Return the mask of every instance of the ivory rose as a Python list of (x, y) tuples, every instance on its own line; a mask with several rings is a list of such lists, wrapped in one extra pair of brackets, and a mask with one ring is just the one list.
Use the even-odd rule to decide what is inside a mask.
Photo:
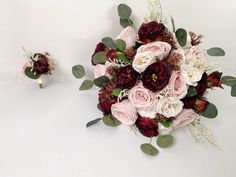
[(130, 26), (126, 27), (120, 34), (121, 35), (118, 35), (116, 39), (121, 39), (125, 41), (126, 43), (126, 48), (129, 48), (135, 46), (135, 44), (137, 40), (137, 34), (135, 30)]
[(179, 114), (182, 110), (184, 105), (183, 102), (178, 99), (174, 97), (162, 97), (158, 100), (157, 105), (157, 112), (162, 115), (163, 115), (168, 118), (173, 117), (174, 117)]
[(173, 121), (172, 124), (172, 128), (175, 129), (183, 127), (191, 123), (195, 120), (201, 119), (200, 118), (200, 116), (191, 109), (183, 109), (181, 113), (178, 115), (176, 117)]
[(155, 58), (156, 56), (156, 59), (162, 60), (162, 59), (167, 57), (169, 54), (171, 50), (171, 45), (165, 42), (161, 42), (159, 41), (157, 42), (149, 43), (138, 48), (137, 53), (152, 52), (154, 56)]
[(148, 107), (146, 107), (138, 108), (138, 111), (139, 115), (143, 117), (156, 118), (157, 112), (156, 106), (156, 102), (153, 103), (153, 104)]
[(121, 122), (126, 125), (133, 125), (136, 121), (138, 117), (137, 110), (132, 104), (129, 100), (124, 100), (124, 101), (114, 104), (111, 107), (111, 111), (112, 115), (118, 119)]
[(156, 98), (155, 94), (148, 90), (149, 89), (144, 88), (142, 82), (139, 83), (129, 91), (128, 98), (133, 105), (134, 107), (138, 108), (147, 107), (151, 105), (155, 102)]
[(108, 66), (100, 64), (97, 64), (95, 67), (95, 72), (94, 70), (95, 78), (97, 78), (101, 76), (107, 75), (107, 70)]
[(198, 81), (200, 81), (202, 77), (203, 73), (203, 71), (201, 71), (201, 70), (190, 65), (183, 64), (185, 65), (182, 65), (181, 69), (181, 73), (184, 79), (187, 84), (193, 86), (197, 86)]
[(170, 88), (170, 92), (171, 96), (178, 97), (176, 98), (181, 99), (183, 98), (187, 95), (188, 91), (188, 87), (181, 73), (182, 72), (177, 71), (173, 71), (168, 86)]
[(152, 52), (143, 52), (145, 53), (140, 53), (136, 54), (136, 55), (132, 64), (133, 68), (138, 72), (140, 73), (144, 72), (147, 67), (155, 62), (156, 60)]

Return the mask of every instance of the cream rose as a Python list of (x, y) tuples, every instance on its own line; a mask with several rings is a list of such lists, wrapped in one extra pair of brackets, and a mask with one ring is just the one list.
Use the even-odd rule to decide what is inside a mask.
[(108, 76), (107, 71), (108, 66), (100, 64), (97, 64), (95, 67), (95, 72), (94, 70), (95, 78), (96, 78), (106, 75)]
[(190, 65), (188, 65), (184, 64), (183, 66), (182, 64), (181, 73), (183, 77), (185, 82), (189, 85), (193, 86), (197, 86), (198, 81), (200, 81), (204, 72), (201, 70)]
[(125, 41), (126, 43), (126, 48), (131, 48), (129, 47), (135, 46), (135, 42), (137, 41), (137, 35), (136, 31), (131, 27), (129, 26), (125, 28), (120, 34), (121, 35), (118, 35), (116, 39), (121, 39)]
[(136, 121), (138, 117), (137, 110), (132, 104), (129, 100), (124, 100), (124, 101), (114, 104), (111, 107), (111, 111), (112, 115), (118, 119), (121, 122), (126, 125), (133, 125)]
[(173, 121), (172, 124), (172, 128), (175, 129), (183, 127), (191, 123), (195, 120), (199, 120), (200, 119), (200, 115), (199, 115), (196, 113), (191, 109), (183, 109), (181, 113), (178, 115), (176, 117)]
[(156, 118), (157, 112), (156, 106), (156, 102), (153, 103), (153, 104), (147, 107), (138, 108), (138, 112), (140, 116), (145, 117), (152, 118)]
[(183, 102), (178, 99), (174, 97), (162, 97), (158, 100), (157, 105), (157, 112), (162, 115), (163, 115), (168, 118), (173, 117), (174, 117), (179, 114), (182, 110), (184, 105)]
[(168, 86), (170, 88), (170, 92), (171, 96), (178, 97), (176, 98), (181, 99), (183, 98), (187, 95), (188, 91), (188, 87), (181, 73), (182, 72), (177, 71), (173, 71)]
[(138, 48), (137, 53), (152, 52), (154, 56), (155, 57), (160, 60), (163, 60), (161, 59), (166, 58), (169, 54), (171, 50), (171, 45), (165, 42), (161, 42), (159, 41), (157, 42), (149, 43)]
[(136, 54), (136, 55), (132, 64), (133, 68), (138, 72), (140, 73), (144, 72), (147, 67), (155, 62), (156, 60), (152, 52), (143, 52), (145, 53), (140, 53)]
[(161, 124), (162, 123), (158, 123), (158, 129), (159, 135), (167, 135), (171, 133), (172, 131), (172, 127), (170, 126), (171, 127), (166, 127)]

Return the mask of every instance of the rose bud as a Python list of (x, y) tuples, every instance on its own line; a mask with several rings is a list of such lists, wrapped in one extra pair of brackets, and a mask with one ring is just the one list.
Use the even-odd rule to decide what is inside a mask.
[(38, 59), (34, 62), (33, 67), (36, 71), (38, 74), (46, 74), (50, 71), (50, 67), (48, 61), (49, 61), (47, 57), (45, 55), (38, 53), (34, 55), (38, 56)]
[(194, 110), (197, 112), (203, 111), (207, 108), (205, 107), (207, 106), (209, 102), (205, 100), (201, 99), (196, 99), (194, 107)]
[(115, 83), (117, 86), (118, 87), (122, 89), (128, 89), (133, 87), (136, 83), (139, 76), (139, 74), (135, 71), (131, 65), (129, 65), (124, 67), (123, 67), (118, 70), (117, 77)]
[(156, 92), (162, 90), (169, 82), (171, 75), (171, 71), (169, 67), (163, 62), (161, 61), (157, 61), (149, 66), (145, 71), (142, 77), (142, 80), (144, 87), (154, 92)]
[(93, 60), (93, 57), (96, 53), (101, 52), (108, 52), (109, 50), (104, 44), (100, 42), (101, 43), (98, 43), (94, 52), (92, 56), (91, 63), (92, 61), (92, 65), (96, 65), (95, 64)]
[(209, 88), (218, 87), (222, 87), (221, 84), (221, 79), (222, 73), (218, 72), (214, 72), (208, 76), (207, 79), (207, 87)]
[(145, 43), (149, 43), (155, 41), (160, 41), (162, 37), (162, 35), (165, 30), (165, 26), (161, 23), (157, 23), (156, 21), (151, 21), (151, 22), (144, 24), (142, 24), (138, 32), (139, 40)]
[(139, 130), (141, 134), (147, 137), (154, 137), (158, 136), (158, 123), (153, 119), (148, 118), (144, 117), (139, 117), (136, 122), (136, 126)]
[(195, 87), (197, 91), (197, 97), (199, 98), (203, 97), (204, 94), (207, 88), (207, 75), (205, 72), (202, 76), (202, 79), (199, 81), (197, 86)]

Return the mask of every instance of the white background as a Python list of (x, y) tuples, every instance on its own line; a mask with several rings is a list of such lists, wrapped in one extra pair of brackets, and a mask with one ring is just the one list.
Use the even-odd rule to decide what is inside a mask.
[[(215, 91), (209, 95), (209, 100), (215, 103), (219, 109), (219, 117), (214, 120), (203, 120), (214, 132), (223, 151), (219, 151), (214, 148), (205, 148), (194, 144), (193, 139), (186, 128), (174, 132), (175, 140), (174, 146), (164, 150), (160, 149), (160, 155), (153, 158), (145, 155), (139, 149), (139, 145), (149, 140), (139, 134), (135, 137), (128, 127), (122, 126), (118, 128), (108, 128), (101, 124), (99, 124), (86, 130), (85, 125), (87, 121), (102, 116), (96, 109), (97, 99), (97, 90), (93, 90), (79, 93), (78, 88), (81, 81), (74, 80), (71, 74), (71, 67), (76, 64), (81, 63), (91, 72), (90, 57), (97, 43), (102, 37), (107, 36), (115, 37), (121, 29), (116, 12), (116, 5), (120, 2), (125, 2), (131, 6), (134, 12), (135, 26), (139, 27), (146, 12), (146, 0), (141, 0), (83, 0), (0, 0), (0, 177), (124, 177), (141, 177), (145, 176), (174, 177), (236, 177), (235, 163), (236, 165), (235, 116), (236, 112), (235, 108), (236, 100), (230, 97), (230, 88)], [(182, 27), (205, 35), (203, 47), (206, 49), (213, 46), (220, 46), (224, 48), (227, 55), (222, 60), (233, 68), (236, 68), (235, 55), (236, 46), (235, 42), (236, 20), (236, 2), (232, 0), (219, 1), (205, 0), (165, 0), (162, 5), (168, 21), (171, 14), (174, 18), (178, 27)], [(21, 46), (34, 52), (49, 51), (57, 61), (58, 69), (46, 89), (39, 90), (36, 84), (21, 75), (22, 66), (25, 62)]]

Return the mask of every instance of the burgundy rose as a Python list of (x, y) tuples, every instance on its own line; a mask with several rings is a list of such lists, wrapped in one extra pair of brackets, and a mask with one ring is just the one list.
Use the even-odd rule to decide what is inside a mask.
[(101, 52), (108, 52), (109, 50), (104, 44), (100, 42), (101, 43), (98, 43), (94, 52), (92, 56), (92, 57), (91, 61), (94, 66), (95, 64), (93, 60), (93, 57), (96, 53)]
[(197, 91), (197, 97), (199, 97), (199, 98), (203, 96), (207, 88), (207, 75), (208, 74), (204, 73), (201, 80), (199, 81), (197, 86), (195, 87)]
[(143, 117), (139, 117), (141, 118), (138, 118), (135, 124), (136, 126), (139, 130), (141, 134), (147, 137), (154, 137), (158, 136), (158, 124), (154, 119)]
[(144, 87), (154, 92), (156, 92), (162, 90), (169, 82), (171, 75), (171, 71), (169, 67), (163, 62), (161, 61), (156, 61), (158, 62), (154, 63), (147, 68), (144, 73), (142, 77), (142, 80)]
[(144, 24), (140, 25), (142, 26), (140, 27), (138, 32), (139, 40), (145, 43), (153, 42), (154, 41), (158, 40), (158, 38), (162, 37), (163, 32), (165, 31), (165, 27), (162, 23), (158, 23), (155, 21), (151, 21), (151, 22)]
[(34, 62), (33, 67), (36, 71), (38, 74), (46, 74), (50, 71), (50, 67), (48, 61), (48, 59), (45, 55), (38, 53), (34, 55), (38, 56), (38, 60)]
[(136, 83), (139, 76), (139, 74), (135, 71), (131, 65), (126, 66), (119, 69), (117, 73), (116, 82), (115, 82), (117, 86), (118, 87), (122, 89), (128, 89), (134, 86)]
[(196, 101), (196, 97), (185, 97), (182, 101), (184, 104), (184, 108), (189, 109), (193, 109)]
[(221, 86), (222, 82), (221, 84), (221, 79), (222, 73), (218, 72), (214, 72), (208, 76), (207, 79), (207, 86), (208, 88), (219, 87), (223, 87)]

